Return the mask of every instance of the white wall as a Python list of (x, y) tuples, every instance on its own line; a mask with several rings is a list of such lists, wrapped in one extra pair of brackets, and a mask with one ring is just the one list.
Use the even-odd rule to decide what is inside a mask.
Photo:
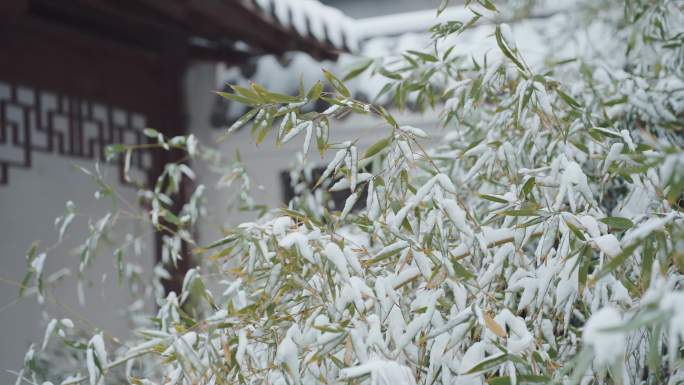
[[(94, 185), (86, 175), (73, 169), (73, 160), (60, 157), (53, 154), (39, 154), (34, 157), (34, 166), (29, 170), (11, 169), (10, 185), (0, 187), (0, 249), (2, 264), (0, 274), (0, 383), (9, 384), (12, 377), (5, 370), (19, 370), (25, 352), (30, 343), (40, 344), (43, 336), (43, 318), (35, 297), (27, 297), (16, 302), (18, 288), (15, 283), (21, 280), (26, 270), (25, 254), (32, 242), (39, 239), (41, 249), (55, 245), (58, 234), (53, 225), (54, 219), (64, 213), (65, 202), (70, 199), (77, 203), (79, 213), (99, 218), (107, 212), (108, 202), (94, 200)], [(79, 257), (75, 250), (87, 234), (87, 218), (77, 217), (63, 244), (48, 251), (45, 266), (46, 276), (66, 267), (72, 271), (72, 276), (65, 279), (55, 290), (55, 297), (59, 304), (46, 301), (51, 315), (71, 318), (79, 326), (91, 330), (94, 325), (112, 336), (125, 337), (128, 332), (128, 323), (121, 315), (131, 299), (124, 288), (118, 287), (110, 248), (103, 247), (89, 273), (93, 285), (86, 288), (86, 305), (81, 307), (76, 298), (77, 291), (73, 274), (78, 271)], [(153, 254), (146, 252), (139, 258), (127, 254), (127, 260), (141, 265), (149, 270), (154, 260)], [(132, 189), (124, 188), (120, 190), (125, 198), (134, 202), (135, 195)], [(93, 167), (90, 162), (77, 162), (80, 166)], [(115, 170), (109, 169), (109, 173), (116, 177)]]
[[(54, 153), (47, 154), (33, 151), (33, 165), (29, 168), (9, 168), (9, 185), (0, 185), (0, 384), (14, 384), (14, 376), (6, 370), (20, 370), (25, 351), (32, 342), (39, 346), (43, 337), (45, 321), (43, 310), (34, 296), (17, 299), (19, 284), (27, 270), (25, 258), (26, 252), (34, 241), (40, 241), (39, 251), (46, 251), (45, 275), (49, 276), (63, 268), (69, 268), (72, 274), (54, 287), (54, 297), (45, 302), (52, 317), (69, 317), (80, 327), (90, 330), (97, 326), (110, 337), (125, 337), (129, 332), (129, 325), (122, 312), (134, 298), (117, 285), (111, 247), (103, 244), (88, 274), (92, 284), (85, 287), (85, 307), (78, 303), (74, 273), (78, 272), (79, 258), (76, 249), (88, 236), (87, 217), (102, 218), (109, 208), (109, 200), (95, 200), (96, 184), (85, 174), (75, 169), (75, 164), (89, 169), (94, 167), (93, 161), (75, 159)], [(64, 214), (67, 199), (76, 202), (78, 214), (62, 243), (57, 246), (58, 233), (54, 225), (55, 218)], [(118, 173), (113, 167), (103, 166), (102, 170), (113, 185), (117, 187), (122, 197), (135, 205), (136, 193), (133, 188), (119, 186)], [(139, 265), (149, 271), (154, 261), (151, 239), (147, 237), (142, 243), (151, 246), (140, 256), (126, 255), (124, 260)], [(20, 159), (21, 152), (11, 144), (0, 144), (0, 159)], [(134, 229), (122, 219), (119, 226), (120, 230), (112, 233), (113, 240)], [(8, 108), (8, 120), (18, 123), (22, 118), (17, 108)], [(7, 98), (7, 86), (0, 83), (0, 98)], [(43, 135), (33, 131), (33, 139), (40, 140)], [(56, 130), (65, 130), (61, 122), (56, 122)], [(109, 346), (116, 347), (111, 338), (106, 341)], [(90, 137), (95, 133), (88, 131), (85, 136)], [(28, 105), (32, 105), (31, 100), (24, 100)]]

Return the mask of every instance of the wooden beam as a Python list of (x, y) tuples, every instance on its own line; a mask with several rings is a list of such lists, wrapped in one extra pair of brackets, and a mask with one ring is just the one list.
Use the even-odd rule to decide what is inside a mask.
[(70, 0), (65, 2), (46, 0), (30, 0), (28, 12), (31, 16), (53, 23), (61, 23), (88, 35), (101, 37), (106, 40), (115, 41), (120, 43), (145, 49), (159, 51), (161, 38), (166, 36), (169, 30), (179, 29), (176, 25), (158, 17), (155, 13), (150, 13), (131, 5), (131, 0), (121, 0), (113, 6), (106, 1), (100, 0)]
[(208, 47), (196, 45), (189, 45), (189, 59), (201, 61), (220, 62), (230, 66), (240, 66), (259, 54), (242, 51), (239, 51), (229, 47)]
[(338, 54), (333, 47), (317, 40), (310, 36), (301, 36), (290, 26), (283, 26), (267, 17), (260, 12), (247, 6), (240, 1), (210, 0), (202, 0), (200, 1), (189, 1), (188, 6), (197, 16), (206, 19), (205, 24), (220, 26), (225, 32), (225, 36), (235, 40), (241, 40), (252, 46), (270, 53), (281, 54), (289, 51), (300, 50), (309, 53), (316, 58), (334, 59)]
[(0, 62), (0, 77), (39, 88), (101, 102), (132, 111), (137, 111), (150, 107), (159, 108), (150, 102), (165, 96), (158, 91), (159, 77), (158, 59), (154, 53), (88, 34), (61, 24), (26, 16), (0, 26), (0, 50), (4, 57)]
[(26, 12), (28, 5), (28, 0), (4, 0), (0, 2), (0, 18), (13, 18), (17, 17)]

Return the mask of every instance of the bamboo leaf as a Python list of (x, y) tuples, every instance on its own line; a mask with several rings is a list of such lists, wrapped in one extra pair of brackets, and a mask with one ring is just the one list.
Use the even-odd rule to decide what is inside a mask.
[(350, 97), (350, 92), (343, 82), (341, 81), (330, 72), (324, 69), (322, 70), (324, 74), (324, 75), (333, 88), (342, 95), (346, 97)]
[(373, 61), (374, 60), (370, 59), (365, 61), (360, 65), (350, 71), (342, 80), (346, 81), (350, 80), (358, 76), (369, 68), (373, 62)]
[(508, 336), (506, 332), (488, 313), (484, 312), (483, 315), (486, 327), (490, 330), (496, 335), (501, 338), (505, 338)]
[(369, 147), (366, 151), (363, 157), (365, 159), (370, 158), (382, 151), (394, 141), (394, 136), (389, 136), (380, 140)]
[(626, 218), (620, 217), (608, 217), (599, 219), (599, 221), (613, 228), (620, 229), (628, 229), (633, 227), (634, 225), (632, 221)]

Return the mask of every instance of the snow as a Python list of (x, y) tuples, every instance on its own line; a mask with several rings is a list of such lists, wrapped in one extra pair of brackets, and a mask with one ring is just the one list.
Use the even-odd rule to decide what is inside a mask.
[(663, 217), (657, 217), (648, 219), (647, 221), (638, 225), (633, 228), (624, 236), (623, 240), (623, 244), (628, 245), (636, 241), (643, 239), (649, 235), (653, 232), (661, 229), (675, 218), (675, 214), (671, 213)]
[(46, 254), (44, 253), (40, 253), (31, 263), (31, 267), (34, 269), (35, 273), (38, 277), (42, 276)]
[(223, 296), (229, 297), (236, 293), (240, 287), (242, 283), (242, 279), (238, 279), (228, 285), (230, 286), (223, 292)]
[(102, 378), (99, 373), (99, 371), (95, 363), (94, 353), (92, 349), (88, 348), (86, 352), (86, 365), (89, 376), (90, 385), (98, 385), (103, 383)]
[(407, 247), (408, 245), (409, 244), (405, 241), (401, 240), (393, 243), (384, 247), (377, 252), (374, 256), (374, 258), (378, 258), (378, 257), (386, 255), (402, 249)]
[(506, 343), (508, 352), (514, 354), (519, 354), (533, 346), (534, 342), (534, 338), (527, 328), (525, 321), (523, 318), (514, 315), (507, 309), (505, 309), (494, 318), (495, 322), (502, 326), (506, 326), (509, 333)]
[(101, 366), (107, 365), (108, 361), (107, 358), (107, 354), (102, 333), (96, 335), (92, 338), (90, 342), (95, 352), (99, 362)]
[(414, 162), (414, 156), (412, 151), (407, 141), (403, 140), (399, 140), (398, 143), (400, 149), (403, 155), (407, 162), (412, 163)]
[(300, 232), (293, 232), (280, 239), (279, 246), (285, 248), (289, 248), (296, 244), (297, 249), (301, 256), (311, 263), (315, 263), (313, 255), (313, 250), (309, 244), (309, 241), (306, 235)]
[(672, 292), (664, 295), (660, 302), (659, 307), (669, 315), (668, 322), (669, 335), (670, 335), (668, 350), (669, 354), (668, 355), (670, 365), (673, 365), (676, 361), (678, 357), (677, 353), (678, 349), (677, 346), (684, 342), (684, 293), (680, 292)]
[(273, 233), (277, 235), (283, 236), (286, 232), (286, 230), (292, 226), (293, 222), (291, 218), (287, 216), (283, 216), (275, 219), (272, 224), (273, 228)]
[(595, 238), (593, 240), (598, 248), (604, 253), (608, 256), (613, 258), (619, 255), (622, 251), (619, 240), (612, 234), (607, 234), (602, 236)]
[(403, 125), (405, 126), (400, 126), (399, 129), (406, 132), (415, 137), (422, 138), (420, 139), (425, 139), (429, 138), (429, 135), (423, 130), (419, 128), (408, 125)]
[[(344, 178), (336, 182), (329, 190), (332, 191), (341, 191), (347, 189), (351, 187), (350, 179)], [(357, 175), (357, 184), (369, 181), (374, 175), (367, 173), (361, 173)]]
[(48, 324), (44, 335), (43, 342), (40, 350), (44, 350), (47, 346), (52, 335), (57, 325), (57, 319), (52, 319)]
[[(273, 91), (289, 94), (297, 93), (300, 77), (305, 87), (311, 87), (317, 80), (324, 80), (319, 68), (324, 67), (339, 75), (344, 73), (359, 60), (356, 55), (383, 60), (406, 50), (423, 51), (430, 43), (429, 34), (425, 32), (439, 21), (458, 21), (466, 22), (474, 16), (472, 12), (460, 6), (448, 7), (437, 19), (434, 9), (372, 18), (354, 20), (340, 14), (338, 10), (323, 5), (313, 0), (263, 0), (262, 9), (270, 9), (271, 4), (276, 4), (275, 10), (282, 25), (287, 19), (303, 37), (307, 34), (306, 19), (312, 23), (312, 32), (319, 34), (322, 26), (327, 30), (332, 42), (337, 45), (343, 35), (353, 54), (341, 56), (336, 63), (318, 62), (305, 53), (295, 53), (288, 55), (289, 60), (286, 66), (269, 54), (258, 59), (256, 73), (247, 80), (234, 68), (219, 68), (218, 87), (223, 87), (226, 83), (245, 85), (250, 81), (254, 81)], [(448, 47), (456, 45), (460, 55), (472, 56), (480, 60), (488, 53), (488, 60), (497, 60), (496, 53), (498, 49), (493, 39), (489, 39), (495, 26), (483, 21), (482, 25), (465, 32), (457, 40), (452, 38), (439, 42), (439, 50), (444, 51)], [(510, 35), (517, 37), (518, 49), (527, 53), (527, 63), (534, 67), (543, 62), (545, 52), (538, 48), (546, 46), (544, 39), (548, 29), (557, 30), (548, 26), (553, 24), (532, 19), (518, 22), (510, 27)], [(365, 73), (347, 83), (353, 94), (377, 95), (385, 83), (381, 78)], [(561, 1), (563, 5), (545, 4), (539, 12), (545, 15), (556, 12), (561, 12), (573, 5)], [(292, 21), (286, 15), (288, 9), (292, 10)], [(411, 134), (423, 138), (423, 133), (417, 131)], [(239, 112), (231, 111), (229, 115), (237, 118)], [(510, 15), (510, 11), (502, 10), (502, 15)], [(240, 107), (232, 103), (230, 109)]]
[(300, 376), (299, 369), (300, 365), (298, 348), (293, 339), (301, 334), (297, 325), (295, 323), (287, 332), (285, 336), (278, 346), (276, 354), (276, 363), (283, 364), (285, 365), (287, 371), (297, 384), (300, 382)]
[(353, 21), (336, 8), (327, 6), (316, 0), (258, 0), (257, 4), (265, 16), (270, 16), (272, 8), (277, 22), (283, 26), (288, 27), (293, 26), (300, 36), (312, 36), (321, 42), (330, 41), (334, 47), (341, 48), (346, 44), (352, 50), (359, 48)]
[(436, 175), (436, 178), (441, 188), (450, 193), (456, 193), (456, 189), (453, 183), (449, 177), (446, 174), (440, 173)]
[(336, 243), (331, 242), (326, 245), (324, 252), (324, 255), (331, 261), (336, 268), (339, 273), (347, 280), (351, 277), (347, 267), (347, 262), (343, 252)]
[(624, 147), (624, 143), (613, 143), (604, 161), (602, 172), (605, 174), (609, 169), (610, 165), (618, 159)]
[(415, 385), (416, 383), (410, 368), (409, 368), (394, 361), (372, 358), (369, 362), (355, 367), (347, 368), (341, 370), (339, 380), (345, 381), (365, 375), (370, 373), (371, 378), (370, 385)]
[(515, 238), (515, 233), (513, 229), (507, 228), (494, 228), (487, 226), (483, 226), (482, 229), (485, 240), (490, 244), (495, 244), (507, 240)]
[(607, 331), (604, 329), (620, 326), (622, 321), (622, 316), (618, 310), (612, 307), (604, 307), (593, 314), (586, 323), (583, 330), (582, 339), (585, 345), (592, 347), (595, 358), (595, 362), (600, 366), (605, 366), (613, 364), (624, 357), (626, 346), (626, 338), (621, 332)]
[(444, 199), (441, 203), (449, 218), (454, 224), (458, 230), (468, 236), (472, 235), (472, 231), (466, 222), (466, 215), (465, 211), (461, 208), (455, 200), (451, 199)]
[(460, 368), (459, 372), (463, 375), (469, 371), (485, 358), (485, 344), (482, 342), (476, 342), (467, 349), (460, 362)]
[(599, 226), (599, 222), (592, 216), (588, 215), (583, 215), (578, 218), (581, 224), (589, 234), (593, 238), (600, 237), (601, 233)]
[(349, 214), (356, 203), (357, 199), (358, 201), (359, 194), (355, 192), (355, 193), (350, 194), (350, 196), (345, 200), (345, 204), (342, 211), (340, 215), (340, 220), (344, 220), (348, 214)]

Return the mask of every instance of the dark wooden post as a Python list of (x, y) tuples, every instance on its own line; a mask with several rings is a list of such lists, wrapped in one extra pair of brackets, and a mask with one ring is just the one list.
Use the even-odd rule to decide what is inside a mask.
[[(187, 36), (179, 31), (166, 38), (162, 45), (159, 57), (160, 67), (160, 93), (162, 97), (158, 102), (159, 106), (159, 113), (157, 119), (151, 124), (157, 124), (157, 127), (153, 127), (168, 136), (184, 135), (188, 133), (187, 126), (187, 114), (185, 110), (185, 99), (183, 83), (189, 61), (188, 54)], [(185, 273), (194, 265), (190, 252), (189, 246), (183, 241), (182, 246), (182, 259), (175, 265), (166, 263), (165, 268), (171, 275), (171, 279), (163, 282), (166, 293), (173, 291), (180, 294)], [(156, 153), (154, 169), (149, 183), (153, 186), (157, 177), (163, 172), (164, 165), (183, 161), (184, 153), (180, 151), (165, 151)], [(186, 180), (181, 184), (179, 193), (173, 197), (174, 203), (170, 209), (175, 213), (179, 213), (186, 201), (190, 185)], [(155, 235), (155, 241), (156, 255), (158, 262), (162, 259), (163, 237), (169, 234), (163, 231), (158, 231)], [(173, 225), (166, 223), (165, 225), (173, 227)]]

